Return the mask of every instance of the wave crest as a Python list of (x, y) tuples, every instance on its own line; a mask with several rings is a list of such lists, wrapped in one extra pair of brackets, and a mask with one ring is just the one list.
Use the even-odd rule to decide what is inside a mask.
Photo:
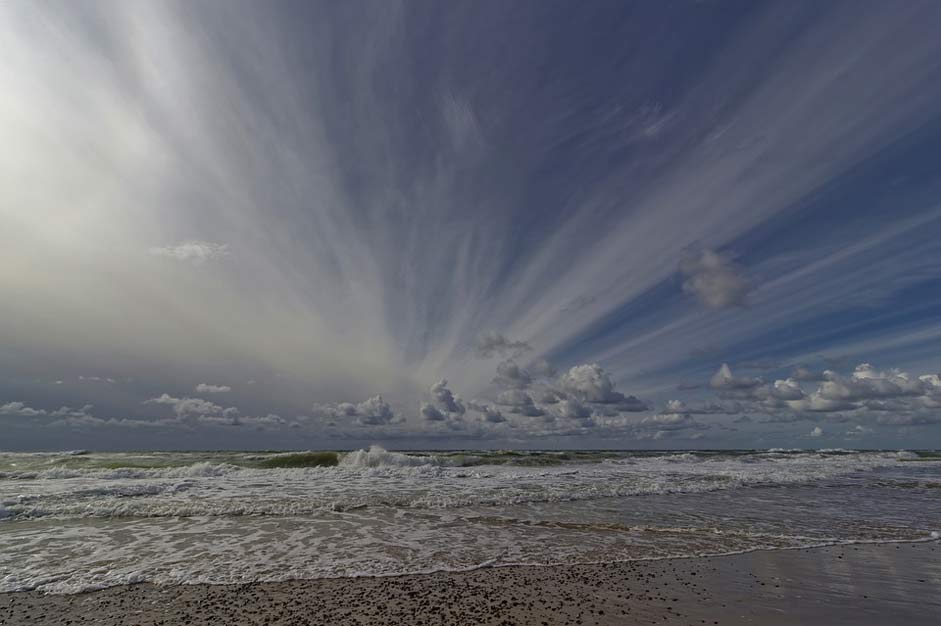
[(345, 454), (339, 461), (340, 467), (373, 468), (401, 467), (444, 466), (452, 466), (457, 463), (434, 455), (420, 456), (412, 456), (402, 453), (388, 451), (377, 445), (373, 445), (367, 450), (358, 450)]

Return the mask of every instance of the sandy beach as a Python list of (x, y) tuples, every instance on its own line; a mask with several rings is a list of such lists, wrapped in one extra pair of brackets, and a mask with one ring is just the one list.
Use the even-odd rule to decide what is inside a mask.
[(123, 586), (75, 595), (45, 595), (36, 591), (0, 594), (0, 624), (22, 626), (86, 624), (115, 625), (196, 625), (435, 624), (551, 625), (678, 624), (826, 624), (936, 624), (941, 611), (941, 550), (937, 542), (847, 546), (781, 551), (759, 551), (735, 556), (554, 567), (503, 567), (464, 572), (373, 578), (322, 579), (239, 585)]

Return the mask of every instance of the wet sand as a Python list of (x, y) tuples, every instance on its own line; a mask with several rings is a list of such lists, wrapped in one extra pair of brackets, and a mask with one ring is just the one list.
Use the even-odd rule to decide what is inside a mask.
[(941, 621), (941, 544), (934, 543), (851, 546), (789, 551), (755, 552), (736, 556), (564, 567), (514, 567), (382, 578), (328, 579), (238, 585), (126, 586), (68, 596), (27, 592), (0, 594), (0, 624), (7, 625), (234, 625), (300, 626), (325, 624), (494, 625), (758, 624), (880, 625), (895, 624), (937, 626)]

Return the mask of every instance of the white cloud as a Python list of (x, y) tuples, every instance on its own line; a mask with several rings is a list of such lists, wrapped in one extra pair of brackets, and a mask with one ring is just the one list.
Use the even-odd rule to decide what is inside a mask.
[(346, 418), (354, 418), (359, 425), (366, 426), (383, 426), (398, 423), (396, 416), (390, 404), (383, 399), (380, 394), (358, 403), (319, 404), (313, 407), (314, 415), (340, 421)]
[(555, 416), (565, 419), (586, 419), (591, 417), (593, 413), (592, 409), (576, 399), (563, 399), (553, 406), (552, 411)]
[(877, 419), (878, 424), (897, 426), (925, 426), (941, 424), (941, 414), (934, 412), (930, 413), (920, 412), (914, 412), (905, 414), (898, 414), (880, 415)]
[(586, 364), (573, 367), (559, 379), (559, 386), (565, 392), (587, 402), (598, 403), (617, 403), (622, 402), (626, 399), (624, 395), (614, 390), (614, 386), (608, 374), (598, 364)]
[(734, 414), (740, 413), (742, 409), (741, 404), (737, 402), (729, 402), (724, 404), (710, 403), (689, 405), (682, 401), (674, 399), (667, 402), (663, 410), (659, 414), (683, 414), (692, 415), (696, 414), (705, 415)]
[[(98, 420), (90, 413), (94, 405), (87, 404), (80, 408), (74, 408), (67, 406), (63, 406), (53, 411), (49, 411), (42, 409), (35, 409), (22, 402), (10, 402), (0, 406), (0, 415), (23, 417), (44, 417), (59, 418), (60, 421), (64, 419), (81, 419), (87, 421)], [(54, 425), (59, 422), (53, 422)]]
[(437, 406), (445, 412), (457, 415), (463, 415), (466, 410), (460, 398), (455, 396), (448, 387), (448, 381), (443, 379), (431, 386), (430, 392)]
[(171, 406), (178, 419), (198, 417), (222, 416), (225, 409), (221, 406), (203, 399), (186, 397), (182, 398), (173, 397), (165, 393), (158, 397), (147, 400), (144, 404), (151, 404), (166, 405)]
[(95, 376), (88, 376), (88, 377), (79, 375), (78, 380), (85, 382), (101, 382), (111, 384), (115, 384), (116, 380), (112, 378), (107, 378)]
[(47, 414), (46, 410), (39, 409), (35, 409), (22, 402), (10, 402), (0, 406), (0, 415), (24, 417), (32, 417), (43, 416)]
[(220, 385), (216, 385), (201, 383), (195, 387), (195, 391), (199, 393), (225, 393), (233, 391), (230, 386)]
[(861, 425), (857, 424), (845, 432), (845, 436), (850, 438), (863, 437), (867, 436), (874, 433), (874, 429)]
[(823, 429), (821, 427), (817, 426), (812, 429), (812, 430), (809, 434), (809, 436), (813, 438), (817, 438), (821, 437), (824, 433)]
[[(736, 378), (725, 363), (711, 379), (710, 386), (723, 397), (731, 397), (740, 402), (737, 412), (756, 412), (768, 415), (766, 422), (785, 423), (825, 419), (830, 422), (843, 422), (853, 419), (869, 419), (884, 425), (911, 426), (922, 426), (941, 423), (941, 385), (935, 384), (941, 381), (937, 375), (929, 374), (916, 377), (898, 369), (878, 371), (870, 363), (860, 363), (849, 376), (829, 369), (818, 375), (798, 367), (793, 377), (768, 384), (756, 378)], [(810, 391), (803, 389), (801, 382), (821, 381), (816, 390)], [(683, 406), (668, 404), (667, 410), (680, 410)]]
[(714, 389), (726, 392), (748, 391), (759, 386), (763, 383), (762, 379), (745, 377), (741, 378), (733, 376), (728, 364), (723, 363), (710, 380), (710, 386)]
[(74, 409), (70, 407), (66, 406), (61, 407), (55, 411), (48, 413), (52, 417), (69, 418), (67, 417), (80, 418), (93, 417), (90, 412), (94, 405), (87, 404), (79, 409)]
[(680, 430), (692, 428), (702, 428), (701, 424), (697, 422), (688, 414), (674, 414), (659, 414), (646, 417), (641, 421), (641, 425), (647, 427), (652, 427), (658, 430)]
[(496, 407), (492, 405), (476, 401), (468, 402), (468, 409), (479, 413), (483, 421), (490, 424), (501, 424), (507, 421), (501, 411)]
[(179, 261), (200, 264), (212, 259), (221, 258), (229, 255), (229, 244), (221, 244), (205, 241), (191, 240), (174, 245), (150, 248), (150, 253), (155, 256), (170, 258)]
[(708, 308), (719, 309), (745, 305), (749, 285), (743, 277), (740, 269), (727, 257), (710, 250), (705, 250), (682, 260), (680, 264), (680, 272), (684, 275), (683, 290), (695, 296)]

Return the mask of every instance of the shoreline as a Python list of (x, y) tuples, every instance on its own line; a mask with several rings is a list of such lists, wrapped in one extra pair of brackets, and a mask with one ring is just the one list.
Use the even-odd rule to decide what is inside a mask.
[(654, 623), (665, 624), (881, 624), (886, 623), (935, 624), (941, 608), (941, 542), (929, 539), (908, 542), (842, 544), (820, 547), (754, 551), (722, 556), (668, 558), (574, 565), (509, 565), (460, 571), (213, 585), (205, 584), (158, 585), (141, 583), (66, 595), (55, 595), (34, 591), (0, 593), (1, 625), (134, 624), (141, 626), (179, 624), (283, 625), (344, 624), (598, 624)]

